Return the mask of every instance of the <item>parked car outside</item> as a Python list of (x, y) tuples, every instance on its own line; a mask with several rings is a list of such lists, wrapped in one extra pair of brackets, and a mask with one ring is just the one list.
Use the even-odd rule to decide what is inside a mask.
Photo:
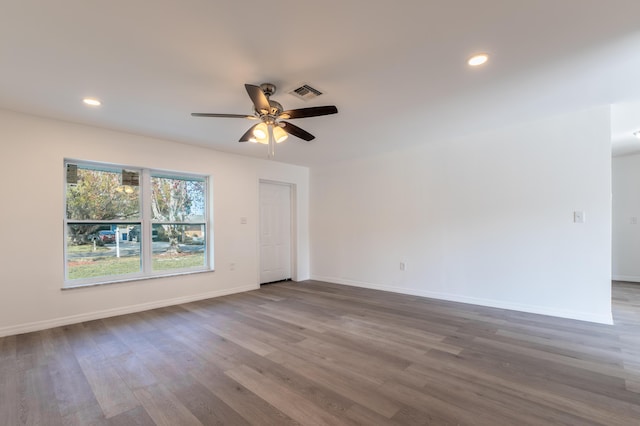
[(99, 231), (98, 236), (101, 241), (105, 243), (111, 243), (115, 242), (115, 240), (116, 236), (114, 231)]

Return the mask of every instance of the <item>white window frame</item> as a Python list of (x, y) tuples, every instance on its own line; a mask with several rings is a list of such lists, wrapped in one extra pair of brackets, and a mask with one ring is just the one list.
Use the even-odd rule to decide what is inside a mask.
[[(63, 186), (64, 208), (63, 215), (64, 289), (115, 283), (179, 275), (183, 275), (213, 271), (212, 255), (213, 249), (212, 244), (213, 240), (210, 219), (211, 193), (209, 189), (210, 177), (202, 174), (156, 169), (152, 169), (126, 165), (83, 160), (65, 159), (63, 168), (65, 177)], [(204, 217), (202, 221), (194, 222), (171, 222), (171, 223), (204, 225), (204, 256), (205, 262), (203, 266), (187, 268), (153, 271), (152, 228), (154, 224), (166, 223), (152, 220), (151, 205), (152, 192), (151, 177), (157, 175), (164, 177), (189, 178), (196, 180), (202, 180), (204, 185)], [(80, 279), (68, 279), (67, 243), (68, 239), (68, 224), (81, 224), (83, 223), (128, 224), (140, 224), (141, 234), (140, 249), (141, 267), (140, 272)], [(139, 172), (140, 214), (138, 220), (76, 220), (67, 218), (67, 189), (66, 170), (68, 164), (75, 164), (79, 166), (101, 167)]]

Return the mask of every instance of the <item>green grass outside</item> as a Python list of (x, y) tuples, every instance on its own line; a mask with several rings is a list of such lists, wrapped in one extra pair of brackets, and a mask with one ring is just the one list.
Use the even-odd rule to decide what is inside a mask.
[(204, 252), (196, 253), (174, 257), (162, 256), (153, 256), (153, 271), (185, 268), (201, 266), (205, 265)]
[[(88, 244), (86, 245), (68, 245), (67, 248), (67, 252), (70, 253), (81, 253), (94, 252), (93, 246), (92, 244)], [(95, 252), (108, 251), (110, 250), (110, 248), (97, 245), (95, 251)]]
[[(68, 269), (69, 279), (73, 280), (104, 276), (109, 276), (127, 274), (140, 272), (140, 256), (132, 256), (130, 257), (108, 257), (86, 258), (81, 261), (77, 261), (69, 262)], [(193, 253), (193, 254), (174, 256), (174, 257), (166, 255), (154, 256), (152, 265), (154, 271), (162, 271), (200, 266), (204, 266), (204, 253)]]

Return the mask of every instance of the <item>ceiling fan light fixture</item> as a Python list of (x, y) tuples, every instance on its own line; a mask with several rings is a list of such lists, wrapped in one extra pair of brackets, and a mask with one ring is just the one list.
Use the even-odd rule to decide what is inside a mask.
[(275, 126), (273, 130), (273, 136), (275, 140), (276, 143), (280, 143), (285, 141), (288, 137), (288, 136), (287, 132), (283, 130), (280, 126)]
[(268, 128), (267, 126), (264, 122), (259, 124), (254, 128), (253, 133), (254, 137), (259, 141), (264, 139), (268, 139)]

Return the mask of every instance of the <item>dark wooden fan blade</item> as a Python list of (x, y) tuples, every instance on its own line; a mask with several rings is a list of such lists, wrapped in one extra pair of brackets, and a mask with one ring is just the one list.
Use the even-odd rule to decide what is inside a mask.
[(229, 118), (238, 118), (257, 119), (257, 117), (251, 115), (233, 114), (228, 114), (206, 113), (191, 113), (191, 116), (198, 117), (208, 117)]
[(249, 84), (245, 84), (245, 88), (255, 107), (256, 111), (261, 112), (268, 113), (270, 109), (270, 105), (267, 98), (261, 88), (261, 87)]
[(248, 142), (253, 135), (253, 129), (261, 123), (258, 123), (254, 125), (245, 132), (239, 140), (239, 142)]
[(290, 134), (306, 141), (311, 141), (316, 137), (299, 127), (287, 122), (281, 122), (283, 130)]
[(324, 106), (304, 108), (289, 110), (282, 112), (279, 117), (285, 119), (292, 119), (312, 117), (334, 114), (338, 112), (337, 106)]

